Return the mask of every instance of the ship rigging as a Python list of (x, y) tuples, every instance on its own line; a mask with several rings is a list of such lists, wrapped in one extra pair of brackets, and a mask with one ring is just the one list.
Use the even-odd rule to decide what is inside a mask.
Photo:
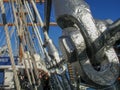
[[(91, 11), (88, 4), (83, 0), (23, 0), (0, 0), (0, 60), (0, 90), (87, 90), (91, 88), (98, 90), (119, 90), (120, 86), (119, 81), (120, 72), (119, 74), (120, 64), (119, 63), (120, 55), (120, 19), (114, 22), (111, 20), (100, 20), (96, 19), (92, 16)], [(49, 34), (50, 26), (60, 26), (62, 33), (58, 41), (59, 41), (60, 49), (57, 48)], [(51, 22), (51, 14), (52, 6), (53, 4), (55, 16), (53, 22)], [(44, 16), (42, 16), (39, 10), (42, 5), (44, 11)], [(44, 19), (41, 18), (44, 17)]]

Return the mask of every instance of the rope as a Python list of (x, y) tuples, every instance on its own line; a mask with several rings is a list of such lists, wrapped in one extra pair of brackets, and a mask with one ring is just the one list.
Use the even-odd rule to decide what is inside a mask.
[[(34, 31), (38, 40), (38, 43), (41, 48), (44, 58), (43, 56), (44, 59), (46, 56), (50, 63), (51, 60), (49, 56), (47, 51), (46, 50), (42, 45), (43, 45), (43, 42), (41, 37), (39, 33), (38, 27), (37, 27), (36, 23), (33, 23), (34, 18), (32, 18), (33, 16), (28, 3), (26, 0), (24, 3), (27, 10), (29, 14), (28, 14), (30, 18), (30, 20), (34, 29)], [(39, 18), (39, 22), (41, 22), (41, 26), (42, 24), (41, 29), (43, 26), (43, 21), (42, 23), (41, 18), (39, 14), (35, 5), (36, 4), (32, 4), (34, 5), (34, 9), (36, 9), (35, 12), (39, 15), (37, 15)], [(34, 3), (34, 2), (33, 1), (33, 3)], [(31, 16), (30, 17), (30, 15), (31, 15)], [(33, 20), (32, 21), (32, 19), (33, 19)]]
[[(26, 18), (24, 14), (22, 16), (22, 21), (24, 25), (25, 33), (27, 35), (25, 35), (28, 43), (27, 44), (29, 48), (31, 59), (33, 64), (33, 68), (35, 72), (35, 79), (37, 80), (35, 80), (39, 86), (40, 83), (39, 74), (35, 60), (34, 56), (33, 55), (35, 54), (34, 43), (33, 45), (32, 40), (29, 32), (27, 28)], [(22, 4), (22, 2), (20, 2), (21, 7), (21, 11), (23, 11), (24, 10)], [(35, 89), (37, 90), (37, 88), (35, 84)]]
[(38, 80), (38, 84), (40, 81), (39, 80), (39, 76), (37, 75), (39, 75), (36, 64), (34, 56), (33, 57), (34, 53), (31, 51), (33, 51), (31, 46), (30, 45), (29, 40), (29, 36), (28, 38), (29, 34), (27, 30), (25, 35), (26, 39), (26, 42), (28, 46), (28, 50), (30, 51), (29, 55), (30, 54), (33, 65), (33, 67), (35, 71), (34, 70), (35, 74), (36, 78), (35, 76), (36, 80)]
[(39, 22), (41, 23), (41, 27), (42, 29), (44, 25), (40, 16), (36, 6), (33, 0), (30, 0), (33, 7), (37, 16), (38, 16)]
[(39, 47), (41, 48), (41, 53), (44, 58), (44, 51), (42, 45), (42, 40), (40, 35), (39, 34), (38, 30), (37, 25), (33, 23), (34, 18), (32, 18), (33, 16), (28, 3), (27, 1), (24, 1), (26, 10), (27, 10), (29, 14), (28, 14), (33, 27), (33, 29), (38, 40)]
[(15, 64), (13, 55), (11, 46), (9, 34), (8, 29), (7, 21), (6, 20), (5, 11), (4, 7), (3, 0), (1, 0), (0, 4), (1, 4), (2, 17), (4, 26), (4, 29), (5, 31), (7, 44), (10, 57), (12, 67), (14, 75), (15, 84), (16, 86), (16, 90), (21, 90), (20, 84), (17, 73)]
[[(27, 74), (30, 85), (35, 84), (34, 73), (33, 75), (32, 67), (29, 60), (28, 54), (27, 53), (27, 58), (29, 65), (30, 69), (30, 73), (28, 67), (27, 66), (27, 62), (26, 64), (25, 58), (23, 58), (26, 72), (27, 72)], [(20, 37), (20, 31), (18, 31), (19, 29), (17, 18), (15, 11), (15, 9), (14, 5), (13, 0), (12, 1), (12, 6), (13, 12), (15, 19), (15, 24), (17, 28), (18, 37), (19, 35)], [(22, 46), (22, 42), (21, 44), (21, 48), (23, 53), (23, 57), (25, 57), (24, 54), (23, 45), (25, 45), (24, 41)], [(31, 77), (32, 75), (32, 79), (31, 81)], [(23, 37), (24, 39), (24, 34)], [(30, 74), (31, 71), (31, 76)], [(17, 3), (17, 2), (16, 1), (16, 3)]]

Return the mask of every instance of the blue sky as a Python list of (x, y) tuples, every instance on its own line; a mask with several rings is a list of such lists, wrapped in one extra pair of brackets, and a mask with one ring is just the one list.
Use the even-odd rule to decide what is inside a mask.
[[(97, 19), (110, 19), (114, 21), (118, 19), (119, 17), (120, 19), (120, 0), (86, 0), (86, 1), (89, 5), (90, 6), (93, 17)], [(58, 38), (61, 34), (61, 29), (57, 27), (51, 27), (50, 30), (50, 35), (53, 40), (57, 46), (58, 48)], [(54, 18), (54, 14), (53, 13), (55, 12), (52, 12), (51, 19), (52, 21), (56, 20)]]
[[(112, 19), (114, 21), (118, 19), (119, 17), (120, 19), (120, 0), (86, 0), (86, 1), (89, 5), (91, 9), (93, 17), (97, 19)], [(62, 30), (57, 26), (51, 26), (50, 29), (49, 34), (50, 36), (53, 40), (56, 46), (59, 47), (58, 42), (58, 37), (60, 37), (62, 33), (61, 32)], [(37, 6), (39, 11), (41, 15), (43, 20), (44, 20), (44, 5), (42, 4), (38, 4)], [(52, 18), (50, 18), (52, 22), (55, 22), (55, 16), (54, 18), (55, 14), (54, 16), (54, 10), (52, 10), (51, 17)], [(11, 17), (10, 16), (9, 13), (11, 12), (6, 8), (7, 14), (8, 12), (7, 16), (8, 14), (7, 18)], [(0, 28), (0, 35), (3, 34), (3, 31), (1, 31), (3, 28), (4, 27)], [(9, 18), (7, 21), (9, 22)], [(1, 40), (0, 40), (0, 41), (4, 42)], [(6, 6), (7, 8), (7, 5), (5, 5)]]
[(90, 6), (92, 13), (95, 18), (104, 19), (109, 18), (113, 20), (118, 20), (116, 19), (120, 18), (120, 0), (86, 0)]

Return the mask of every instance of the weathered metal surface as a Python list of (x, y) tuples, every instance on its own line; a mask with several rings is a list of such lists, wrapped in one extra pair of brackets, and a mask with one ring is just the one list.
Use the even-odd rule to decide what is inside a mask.
[[(94, 86), (99, 87), (103, 86), (108, 86), (113, 85), (116, 81), (119, 75), (119, 61), (117, 56), (113, 48), (112, 49), (112, 44), (110, 45), (106, 44), (105, 40), (106, 41), (109, 42), (108, 38), (109, 39), (112, 37), (114, 38), (115, 37), (110, 35), (114, 34), (115, 36), (117, 31), (118, 33), (119, 31), (119, 23), (118, 21), (115, 28), (113, 29), (117, 28), (116, 32), (114, 31), (116, 30), (111, 31), (109, 28), (109, 31), (106, 31), (108, 22), (104, 23), (103, 22), (98, 24), (96, 20), (92, 17), (90, 9), (86, 2), (83, 1), (85, 0), (75, 0), (77, 1), (71, 0), (54, 0), (54, 6), (55, 10), (56, 18), (58, 24), (63, 30), (63, 36), (65, 36), (69, 38), (70, 40), (69, 42), (74, 46), (77, 53), (77, 55), (76, 56), (80, 63), (81, 70), (81, 74), (80, 74), (85, 81)], [(66, 57), (68, 54), (64, 52)], [(112, 40), (115, 41), (116, 41), (116, 39)], [(117, 37), (118, 39), (120, 38), (118, 37)], [(67, 47), (67, 48), (71, 49), (68, 47)], [(63, 4), (64, 1), (64, 6)], [(65, 42), (60, 42), (63, 43)], [(70, 58), (65, 58), (68, 59)]]

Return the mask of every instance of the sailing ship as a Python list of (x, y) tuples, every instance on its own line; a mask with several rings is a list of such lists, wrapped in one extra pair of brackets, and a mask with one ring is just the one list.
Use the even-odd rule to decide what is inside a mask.
[[(94, 19), (91, 13), (88, 5), (85, 1), (81, 0), (75, 0), (77, 1), (71, 0), (0, 0), (0, 90), (88, 90), (92, 89), (99, 90), (119, 90), (120, 87), (119, 82), (119, 75), (120, 43), (120, 20), (113, 22), (110, 20), (98, 20)], [(60, 27), (63, 35), (59, 36), (59, 41), (61, 52), (57, 49), (53, 41), (54, 41), (49, 35), (49, 30), (50, 26)], [(53, 3), (56, 21), (51, 22), (50, 17), (52, 10), (52, 3)], [(44, 11), (43, 16), (41, 13)], [(41, 6), (43, 10), (40, 9)]]

